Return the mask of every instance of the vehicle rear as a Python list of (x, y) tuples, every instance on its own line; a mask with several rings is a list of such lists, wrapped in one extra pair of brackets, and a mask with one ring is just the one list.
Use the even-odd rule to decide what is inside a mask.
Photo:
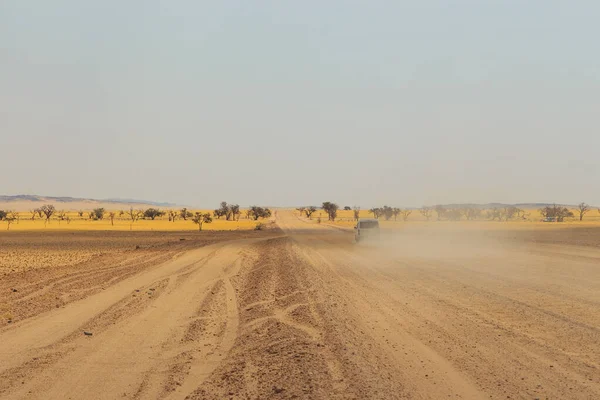
[(355, 228), (355, 240), (357, 243), (367, 241), (378, 240), (380, 232), (379, 223), (378, 219), (359, 219)]

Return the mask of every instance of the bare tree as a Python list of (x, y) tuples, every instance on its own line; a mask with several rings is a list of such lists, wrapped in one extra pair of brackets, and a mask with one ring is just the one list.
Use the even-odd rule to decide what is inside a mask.
[(401, 210), (400, 213), (402, 217), (405, 222), (407, 221), (409, 216), (411, 215), (412, 211), (413, 210), (403, 209), (405, 210)]
[(108, 213), (108, 217), (111, 223), (111, 226), (114, 226), (114, 219), (116, 215), (116, 213), (112, 211)]
[(32, 221), (35, 221), (36, 216), (38, 215), (38, 210), (36, 209), (32, 209), (34, 210), (30, 210), (31, 218)]
[(313, 214), (313, 213), (317, 211), (317, 207), (315, 206), (308, 206), (304, 211), (307, 217), (307, 218), (311, 219)]
[(425, 217), (427, 221), (429, 221), (432, 215), (433, 211), (434, 210), (430, 207), (423, 206), (419, 211)]
[(578, 204), (579, 220), (582, 221), (584, 216), (590, 209), (589, 205), (584, 202)]
[(179, 215), (179, 211), (175, 210), (169, 210), (168, 213), (168, 218), (170, 222), (175, 222), (176, 219)]
[(381, 208), (371, 208), (369, 211), (369, 213), (372, 213), (374, 217), (374, 218), (379, 219), (379, 218), (383, 213), (383, 209)]
[(130, 224), (130, 230), (132, 230), (132, 225), (138, 220), (139, 220), (144, 213), (144, 211), (140, 210), (134, 210), (133, 207), (131, 207), (128, 213), (128, 215), (131, 221)]
[(51, 217), (55, 212), (56, 210), (54, 206), (55, 205), (42, 205), (44, 206), (40, 207), (40, 210), (46, 218), (45, 224), (47, 224), (49, 221)]
[(78, 212), (78, 216), (81, 217), (83, 217), (84, 212), (83, 210), (79, 210)]
[(11, 212), (11, 216), (16, 219), (17, 224), (21, 223), (20, 222), (20, 213), (16, 211), (12, 211), (14, 212)]
[(60, 222), (66, 219), (66, 212), (63, 210), (61, 210), (56, 212), (56, 215), (60, 226)]
[(41, 208), (42, 207), (38, 208), (35, 211), (37, 212), (40, 219), (44, 217), (44, 213)]
[(19, 218), (18, 213), (14, 212), (8, 212), (4, 218), (7, 223), (7, 232), (10, 228), (11, 224), (18, 220)]
[(299, 212), (300, 217), (301, 215), (302, 217), (302, 213), (303, 215), (306, 209), (306, 207), (299, 207), (295, 209)]
[(203, 223), (210, 223), (212, 222), (212, 218), (210, 214), (211, 213), (206, 213), (196, 212), (192, 218), (192, 222), (193, 222), (198, 225), (199, 229), (199, 231), (202, 231), (202, 227)]
[(397, 221), (397, 218), (400, 213), (401, 215), (402, 210), (399, 208), (394, 207), (392, 210), (392, 213), (394, 217), (394, 221)]
[(360, 216), (360, 207), (356, 206), (353, 208), (353, 212), (354, 218), (357, 222), (358, 221)]

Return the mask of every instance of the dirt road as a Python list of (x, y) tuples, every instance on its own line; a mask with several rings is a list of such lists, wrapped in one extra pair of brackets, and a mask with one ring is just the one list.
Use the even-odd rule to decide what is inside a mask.
[(600, 249), (564, 245), (516, 244), (457, 235), (438, 237), (412, 235), (406, 232), (388, 236), (377, 246), (354, 246), (350, 233), (301, 220), (281, 210), (277, 216), (282, 235), (252, 239), (241, 239), (204, 246), (130, 276), (84, 298), (0, 329), (0, 398), (67, 399), (165, 398), (172, 399), (345, 398), (484, 399), (600, 399)]

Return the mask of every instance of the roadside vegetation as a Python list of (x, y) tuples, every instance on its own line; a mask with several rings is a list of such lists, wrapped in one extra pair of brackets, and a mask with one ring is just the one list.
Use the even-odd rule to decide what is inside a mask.
[(96, 208), (88, 210), (58, 210), (54, 204), (46, 204), (38, 208), (23, 212), (17, 212), (9, 210), (0, 210), (0, 219), (5, 225), (7, 230), (38, 230), (42, 229), (55, 230), (61, 229), (72, 230), (115, 230), (160, 231), (167, 230), (171, 231), (180, 230), (250, 230), (257, 229), (257, 224), (261, 224), (259, 230), (265, 229), (268, 225), (264, 221), (271, 218), (272, 212), (269, 208), (260, 206), (252, 206), (243, 210), (239, 205), (222, 202), (219, 208), (214, 210), (192, 210), (184, 207), (176, 209), (164, 209), (153, 207), (144, 209), (136, 208), (110, 210), (103, 208)]
[[(346, 206), (342, 208), (334, 202), (328, 201), (322, 203), (321, 207), (311, 206), (296, 207), (297, 215), (310, 220), (314, 219), (319, 223), (324, 222), (335, 223), (343, 225), (356, 221), (360, 218), (373, 218), (385, 222), (435, 222), (484, 221), (507, 222), (581, 222), (600, 222), (600, 208), (595, 208), (584, 202), (580, 203), (576, 206), (568, 206), (553, 204), (535, 208), (522, 208), (511, 205), (488, 207), (477, 205), (444, 205), (424, 206), (420, 208), (401, 208), (385, 205), (362, 210), (360, 206)], [(598, 210), (598, 215), (589, 212), (593, 210)]]

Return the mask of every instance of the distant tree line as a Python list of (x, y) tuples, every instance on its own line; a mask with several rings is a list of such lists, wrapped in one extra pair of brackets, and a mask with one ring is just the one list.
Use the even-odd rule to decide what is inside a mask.
[[(228, 221), (238, 221), (241, 214), (241, 210), (239, 204), (229, 204), (226, 202), (222, 202), (219, 208), (212, 213), (208, 212), (192, 212), (186, 208), (175, 210), (163, 210), (153, 207), (146, 209), (135, 209), (132, 207), (127, 211), (123, 210), (117, 211), (108, 211), (103, 208), (96, 208), (88, 212), (80, 210), (75, 213), (82, 219), (86, 219), (92, 221), (98, 221), (108, 219), (114, 227), (114, 221), (118, 218), (128, 220), (130, 224), (130, 231), (137, 220), (141, 219), (152, 220), (166, 216), (170, 222), (174, 222), (178, 219), (189, 220), (198, 225), (200, 231), (202, 228), (203, 224), (212, 222), (214, 216), (219, 219), (223, 217)], [(57, 220), (60, 224), (61, 221), (72, 222), (68, 214), (63, 210), (57, 210), (54, 205), (48, 204), (29, 211), (30, 219), (34, 222), (37, 218), (43, 219), (46, 226), (53, 219)], [(246, 210), (246, 218), (257, 221), (262, 218), (268, 218), (272, 216), (272, 212), (268, 207), (252, 206)], [(19, 213), (15, 212), (0, 210), (0, 221), (6, 221), (9, 229), (13, 222), (18, 222), (20, 217)]]
[[(372, 208), (367, 211), (376, 219), (382, 218), (387, 221), (392, 220), (396, 221), (400, 218), (406, 222), (416, 209), (428, 222), (435, 216), (438, 221), (482, 220), (499, 221), (523, 220), (528, 218), (531, 214), (520, 208), (511, 205), (486, 209), (474, 206), (447, 207), (442, 205), (424, 206), (419, 209), (398, 208), (386, 205)], [(555, 205), (542, 207), (538, 211), (544, 220), (562, 222), (567, 218), (574, 218), (575, 214), (566, 207)], [(335, 221), (340, 207), (335, 202), (322, 202), (321, 208), (326, 214), (329, 221)], [(591, 208), (587, 203), (583, 202), (577, 205), (577, 216), (581, 222)], [(296, 208), (300, 215), (310, 219), (318, 208), (314, 206)], [(361, 208), (357, 207), (344, 206), (343, 211), (353, 211), (354, 221), (359, 219)]]

